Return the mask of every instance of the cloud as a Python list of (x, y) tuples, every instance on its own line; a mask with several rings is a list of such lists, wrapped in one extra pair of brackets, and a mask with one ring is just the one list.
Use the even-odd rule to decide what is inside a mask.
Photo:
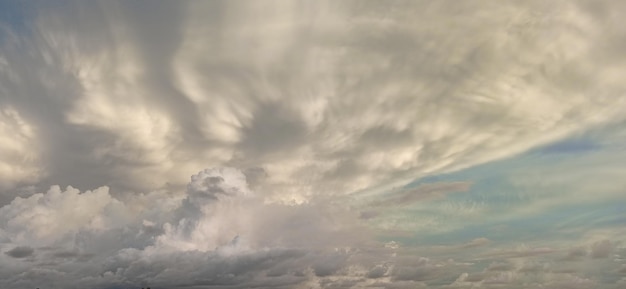
[(10, 237), (13, 242), (39, 246), (60, 241), (69, 234), (75, 234), (81, 230), (96, 231), (106, 230), (124, 226), (129, 223), (132, 216), (123, 203), (111, 197), (106, 186), (95, 190), (82, 193), (69, 186), (64, 192), (57, 186), (53, 186), (44, 194), (36, 194), (26, 198), (17, 198), (8, 205), (0, 208), (0, 218), (3, 222), (3, 229)]
[[(203, 170), (192, 176), (183, 197), (162, 192), (137, 195), (122, 202), (110, 194), (106, 187), (83, 193), (69, 186), (64, 192), (57, 185), (44, 194), (36, 194), (28, 198), (18, 198), (0, 209), (0, 230), (5, 238), (3, 247), (14, 248), (5, 255), (12, 258), (28, 257), (29, 263), (16, 263), (0, 257), (0, 263), (8, 267), (1, 277), (3, 288), (16, 288), (45, 285), (60, 288), (71, 286), (96, 287), (124, 287), (147, 286), (173, 288), (193, 286), (226, 286), (241, 288), (252, 286), (292, 287), (313, 285), (328, 288), (350, 286), (427, 286), (422, 283), (449, 278), (457, 272), (456, 267), (469, 265), (453, 261), (414, 256), (412, 248), (400, 246), (395, 242), (376, 242), (367, 227), (361, 226), (357, 212), (324, 200), (290, 205), (260, 202), (256, 192), (250, 190), (244, 172), (233, 168), (213, 168)], [(46, 226), (46, 220), (66, 226)], [(484, 239), (476, 239), (472, 244), (485, 243)], [(27, 247), (14, 244), (32, 244)]]
[[(477, 238), (462, 245), (433, 248), (394, 242), (378, 242), (361, 222), (357, 211), (322, 199), (304, 204), (287, 204), (264, 203), (248, 185), (246, 176), (241, 170), (226, 167), (205, 169), (192, 176), (184, 196), (155, 192), (134, 196), (122, 202), (110, 194), (106, 187), (82, 193), (70, 187), (63, 191), (57, 186), (45, 193), (17, 199), (0, 209), (0, 230), (3, 248), (10, 248), (0, 258), (0, 265), (7, 269), (0, 273), (0, 285), (4, 288), (43, 287), (60, 288), (75, 286), (98, 288), (151, 286), (155, 288), (221, 287), (242, 288), (252, 287), (299, 288), (385, 287), (392, 288), (496, 288), (505, 284), (513, 288), (523, 288), (527, 284), (572, 288), (604, 284), (580, 277), (583, 272), (596, 272), (588, 267), (571, 268), (555, 256), (559, 249), (523, 246), (511, 249), (499, 241), (492, 253), (481, 254), (479, 247), (492, 243), (486, 238)], [(596, 258), (593, 265), (604, 272), (597, 275), (617, 274), (608, 258)], [(67, 227), (44, 226), (44, 220), (58, 220), (62, 217)], [(598, 241), (589, 247), (603, 253), (610, 241)], [(450, 260), (450, 252), (458, 252), (462, 249), (463, 253)]]
[(44, 172), (38, 167), (40, 155), (39, 141), (34, 127), (25, 121), (18, 111), (11, 107), (3, 107), (0, 111), (0, 153), (0, 189), (5, 189), (12, 188), (20, 184), (31, 184), (35, 183), (43, 176)]
[(157, 238), (157, 246), (172, 247), (176, 250), (191, 250), (208, 251), (225, 244), (240, 234), (251, 232), (245, 225), (250, 223), (250, 215), (244, 213), (245, 207), (245, 198), (252, 194), (248, 187), (245, 175), (239, 170), (232, 168), (218, 168), (204, 170), (191, 177), (191, 181), (187, 187), (187, 195), (175, 213), (175, 219), (170, 223), (164, 224), (164, 234)]
[(489, 267), (485, 270), (490, 271), (510, 271), (516, 268), (511, 264), (507, 263), (493, 263), (489, 265)]
[(432, 183), (420, 185), (414, 188), (409, 188), (401, 190), (394, 194), (389, 194), (383, 197), (384, 199), (377, 202), (375, 206), (385, 207), (390, 206), (407, 206), (417, 202), (432, 199), (443, 198), (447, 194), (451, 193), (464, 192), (468, 191), (471, 185), (469, 182), (452, 182), (448, 183)]
[(477, 238), (467, 243), (462, 246), (464, 248), (468, 248), (484, 246), (492, 242), (488, 239), (483, 237), (479, 238)]
[(591, 246), (591, 252), (590, 256), (593, 258), (605, 258), (609, 257), (609, 256), (613, 250), (614, 246), (609, 240), (603, 240), (595, 243)]
[[(165, 288), (214, 287), (272, 287), (295, 288), (379, 287), (391, 288), (488, 287), (600, 288), (617, 279), (611, 256), (624, 236), (615, 224), (622, 220), (608, 215), (606, 207), (569, 219), (559, 215), (569, 203), (608, 198), (622, 202), (619, 186), (621, 155), (605, 151), (601, 158), (534, 170), (540, 184), (556, 185), (542, 189), (521, 186), (490, 195), (497, 182), (481, 187), (467, 174), (453, 180), (439, 180), (437, 175), (512, 156), (551, 142), (563, 150), (562, 139), (597, 127), (616, 126), (624, 121), (625, 110), (623, 4), (612, 1), (544, 3), (540, 1), (479, 3), (438, 2), (384, 3), (344, 1), (240, 3), (231, 1), (146, 3), (140, 2), (56, 2), (32, 6), (2, 4), (0, 15), (0, 242), (0, 288), (104, 288), (161, 286)], [(574, 244), (582, 229), (607, 228), (613, 232)], [(550, 230), (521, 238), (529, 245), (512, 244), (537, 222)], [(615, 150), (619, 140), (581, 146), (599, 154), (610, 142)], [(430, 174), (436, 181), (409, 188), (405, 184)], [(581, 182), (590, 168), (607, 182)], [(569, 221), (577, 230), (567, 231), (553, 218)], [(536, 216), (535, 222), (513, 222), (522, 216)], [(564, 198), (560, 192), (571, 190), (576, 197)], [(596, 169), (611, 160), (612, 170)], [(571, 245), (586, 244), (582, 252)], [(534, 180), (515, 178), (529, 185)], [(491, 175), (501, 167), (487, 168)]]
[(578, 260), (582, 260), (582, 257), (584, 257), (588, 255), (588, 250), (584, 247), (576, 247), (570, 249), (567, 255), (564, 259), (567, 260), (574, 261)]
[[(282, 286), (290, 287), (313, 278), (333, 278), (354, 264), (350, 260), (361, 253), (349, 247), (366, 243), (383, 248), (383, 243), (372, 243), (367, 229), (357, 225), (358, 216), (326, 202), (295, 205), (265, 204), (249, 189), (245, 174), (237, 169), (226, 167), (203, 170), (192, 176), (184, 197), (161, 192), (154, 192), (126, 198), (123, 202), (110, 194), (107, 187), (81, 192), (71, 187), (63, 191), (56, 185), (45, 193), (36, 194), (26, 198), (19, 197), (0, 209), (0, 230), (3, 247), (14, 247), (4, 253), (7, 257), (22, 259), (29, 256), (29, 264), (12, 263), (0, 257), (0, 263), (7, 266), (6, 274), (22, 270), (23, 274), (2, 276), (2, 288), (16, 288), (54, 284), (60, 288), (70, 286), (135, 286), (151, 284), (169, 288), (210, 285), (247, 287), (251, 285)], [(390, 258), (390, 249), (382, 249), (382, 253), (366, 254), (365, 262), (357, 266), (374, 266), (372, 262)], [(34, 247), (39, 248), (36, 256)]]
[(11, 257), (16, 258), (23, 258), (28, 257), (33, 255), (34, 251), (34, 249), (30, 247), (26, 246), (19, 246), (5, 252), (5, 254)]
[[(268, 201), (305, 202), (320, 194), (346, 194), (386, 183), (398, 184), (426, 174), (453, 170), (519, 153), (532, 147), (596, 125), (620, 119), (623, 85), (619, 54), (621, 29), (597, 20), (614, 21), (615, 13), (598, 13), (577, 2), (548, 5), (529, 3), (466, 4), (454, 10), (447, 1), (425, 10), (421, 2), (381, 10), (376, 4), (318, 2), (312, 5), (269, 3), (274, 9), (225, 1), (213, 3), (184, 2), (154, 5), (152, 14), (129, 3), (74, 3), (62, 9), (51, 4), (38, 7), (41, 13), (28, 14), (32, 24), (17, 32), (6, 26), (9, 35), (2, 44), (2, 99), (33, 131), (21, 142), (28, 143), (29, 162), (20, 162), (22, 173), (3, 174), (11, 188), (22, 182), (49, 184), (64, 183), (87, 189), (107, 184), (113, 191), (147, 191), (170, 184), (182, 190), (186, 177), (210, 164), (263, 169), (268, 176), (258, 189)], [(603, 1), (608, 8), (620, 5)]]
[(520, 258), (550, 254), (556, 253), (558, 250), (552, 248), (546, 247), (533, 247), (521, 246), (512, 250), (492, 250), (492, 252), (485, 254), (485, 258)]

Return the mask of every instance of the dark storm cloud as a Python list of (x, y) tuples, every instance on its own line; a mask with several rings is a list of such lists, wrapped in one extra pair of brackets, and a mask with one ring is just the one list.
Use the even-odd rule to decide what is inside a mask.
[(30, 247), (26, 246), (19, 246), (5, 252), (5, 254), (11, 257), (16, 258), (23, 258), (28, 257), (33, 255), (34, 251), (34, 249)]

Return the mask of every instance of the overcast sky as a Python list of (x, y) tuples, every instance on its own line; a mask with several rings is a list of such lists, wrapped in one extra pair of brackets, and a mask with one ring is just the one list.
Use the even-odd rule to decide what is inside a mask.
[(618, 289), (626, 287), (626, 24), (626, 1), (455, 1), (34, 1), (0, 1), (0, 287), (4, 289), (39, 288), (280, 288), (481, 288)]

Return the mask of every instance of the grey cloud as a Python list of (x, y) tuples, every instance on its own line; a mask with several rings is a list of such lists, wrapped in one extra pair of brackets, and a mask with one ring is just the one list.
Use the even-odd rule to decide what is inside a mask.
[(545, 266), (544, 266), (540, 264), (527, 264), (518, 270), (518, 272), (525, 273), (537, 273), (541, 272), (546, 269)]
[(23, 258), (28, 257), (33, 255), (34, 251), (35, 250), (31, 247), (25, 246), (19, 246), (5, 252), (5, 254), (11, 257), (16, 258)]
[(538, 248), (525, 248), (517, 250), (511, 250), (497, 251), (485, 254), (486, 259), (493, 258), (522, 258), (535, 256), (548, 255), (558, 252), (555, 249), (547, 247), (540, 247)]
[(329, 256), (321, 256), (317, 262), (313, 265), (313, 269), (316, 276), (321, 277), (329, 276), (335, 274), (340, 268), (344, 267), (346, 260), (347, 256), (343, 255), (336, 255), (334, 254)]
[(380, 265), (376, 265), (370, 269), (366, 276), (369, 278), (374, 278), (372, 279), (380, 278), (388, 274), (389, 269), (388, 266)]
[(515, 269), (515, 268), (512, 264), (508, 263), (491, 263), (488, 268), (485, 269), (488, 271), (511, 271)]
[(469, 274), (465, 280), (465, 281), (470, 282), (478, 282), (482, 281), (486, 278), (485, 273), (472, 273), (474, 274)]
[(391, 273), (391, 275), (394, 280), (405, 281), (426, 281), (435, 279), (436, 275), (437, 269), (430, 267), (416, 267), (418, 268), (410, 267), (395, 267)]
[(367, 220), (370, 219), (377, 217), (380, 213), (376, 211), (367, 210), (369, 211), (364, 211), (360, 212), (359, 217), (361, 219)]
[(390, 275), (393, 280), (404, 281), (427, 281), (441, 278), (445, 272), (439, 267), (434, 264), (430, 259), (423, 257), (417, 258), (408, 258), (398, 262), (391, 271)]
[(82, 253), (78, 251), (74, 250), (62, 250), (56, 252), (52, 254), (52, 257), (56, 259), (73, 260), (77, 261), (78, 262), (85, 262), (91, 260), (94, 256), (95, 258), (95, 254), (91, 253)]
[(61, 251), (53, 254), (54, 257), (57, 258), (74, 258), (79, 256), (80, 255), (78, 252), (72, 251)]
[(264, 182), (268, 176), (266, 171), (263, 168), (259, 167), (252, 167), (244, 170), (243, 172), (245, 175), (248, 183), (251, 188), (255, 188), (260, 184)]
[(606, 258), (610, 255), (614, 248), (614, 246), (611, 241), (607, 240), (602, 240), (604, 241), (599, 241), (595, 243), (591, 246), (591, 251), (590, 256), (593, 258)]
[(570, 249), (566, 257), (564, 257), (564, 260), (573, 261), (577, 261), (582, 260), (583, 257), (587, 256), (588, 252), (587, 248), (583, 247), (576, 247)]
[(512, 283), (515, 277), (513, 273), (514, 272), (504, 271), (503, 272), (499, 272), (495, 275), (488, 277), (484, 280), (484, 284), (508, 284)]
[(256, 155), (262, 155), (275, 153), (278, 151), (290, 150), (294, 145), (306, 142), (303, 138), (307, 135), (307, 129), (305, 124), (296, 113), (284, 107), (279, 103), (266, 103), (259, 106), (254, 113), (249, 126), (242, 129), (242, 139), (240, 144), (244, 152), (250, 152), (242, 157), (248, 158), (249, 154)]

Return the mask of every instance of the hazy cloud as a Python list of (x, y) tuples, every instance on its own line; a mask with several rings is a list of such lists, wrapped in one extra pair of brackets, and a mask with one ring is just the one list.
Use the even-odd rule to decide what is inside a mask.
[(609, 240), (603, 240), (595, 243), (591, 246), (591, 254), (590, 254), (592, 258), (605, 258), (609, 257), (609, 256), (613, 250), (614, 246)]
[(467, 182), (454, 182), (450, 183), (433, 183), (420, 185), (414, 188), (403, 189), (398, 192), (389, 194), (383, 198), (387, 198), (375, 203), (375, 206), (385, 207), (390, 206), (401, 206), (410, 205), (413, 203), (435, 198), (443, 198), (446, 194), (451, 193), (464, 192), (468, 190), (471, 184)]

